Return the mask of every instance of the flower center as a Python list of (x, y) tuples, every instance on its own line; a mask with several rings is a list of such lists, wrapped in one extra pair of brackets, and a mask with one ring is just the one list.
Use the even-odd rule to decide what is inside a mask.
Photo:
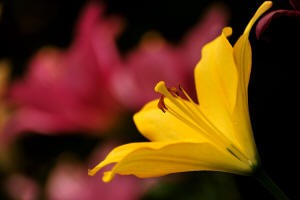
[[(174, 87), (167, 88), (164, 82), (162, 81), (157, 84), (154, 90), (162, 95), (159, 100), (158, 104), (158, 108), (162, 110), (164, 113), (167, 112), (190, 127), (195, 130), (199, 133), (218, 148), (229, 153), (239, 160), (248, 164), (251, 164), (251, 161), (234, 145), (232, 141), (213, 124), (201, 110), (198, 104), (194, 102), (184, 89), (179, 85), (178, 89)], [(172, 103), (168, 104), (164, 101), (166, 97)], [(180, 97), (180, 92), (183, 94), (184, 98)]]

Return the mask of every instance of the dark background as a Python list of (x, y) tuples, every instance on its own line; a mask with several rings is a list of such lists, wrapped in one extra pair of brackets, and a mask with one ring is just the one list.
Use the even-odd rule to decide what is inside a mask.
[[(253, 53), (253, 64), (249, 92), (249, 104), (255, 139), (263, 166), (267, 172), (291, 199), (299, 198), (298, 190), (299, 167), (297, 163), (299, 159), (299, 144), (298, 140), (299, 130), (299, 86), (298, 82), (299, 78), (298, 68), (300, 67), (299, 59), (300, 55), (299, 48), (299, 20), (283, 21), (280, 25), (272, 27), (268, 31), (270, 41), (257, 40), (253, 30), (250, 37)], [(0, 57), (11, 59), (13, 68), (13, 79), (22, 75), (26, 70), (26, 64), (31, 55), (44, 45), (53, 45), (66, 48), (70, 43), (72, 38), (72, 31), (81, 8), (88, 1), (80, 0), (67, 1), (57, 0), (8, 0), (3, 2), (3, 13), (0, 23)], [(144, 32), (154, 29), (160, 31), (165, 38), (174, 43), (178, 42), (187, 29), (194, 25), (201, 16), (202, 11), (214, 2), (224, 3), (231, 13), (231, 19), (229, 24), (233, 29), (233, 35), (230, 39), (234, 42), (240, 35), (253, 14), (263, 1), (253, 0), (246, 1), (236, 0), (211, 1), (207, 0), (166, 0), (158, 1), (106, 0), (107, 12), (122, 15), (126, 20), (126, 29), (118, 41), (119, 47), (124, 54), (137, 44)], [(29, 174), (43, 183), (46, 179), (45, 174), (51, 167), (51, 159), (56, 157), (63, 150), (68, 150), (77, 153), (82, 160), (95, 147), (96, 142), (90, 137), (78, 135), (72, 136), (55, 136), (55, 137), (32, 135), (19, 139), (18, 143), (22, 153), (25, 164), (19, 171)], [(268, 192), (251, 177), (233, 176), (239, 195), (236, 199), (272, 199)], [(199, 177), (203, 179), (216, 180), (230, 179), (233, 177), (220, 173), (214, 173), (201, 172), (197, 173), (186, 173), (191, 177), (183, 187), (167, 186), (167, 190), (175, 192), (179, 200), (182, 194), (192, 191), (201, 191), (202, 186), (197, 187), (195, 179)], [(287, 1), (274, 1), (273, 9), (292, 9)], [(219, 186), (226, 185), (226, 181), (218, 181)], [(136, 132), (131, 123), (127, 129)], [(0, 199), (6, 199), (5, 194), (1, 192)], [(0, 172), (0, 179), (6, 175)], [(44, 158), (48, 158), (46, 167)], [(165, 198), (164, 193), (160, 198)], [(55, 145), (55, 149), (50, 148)]]

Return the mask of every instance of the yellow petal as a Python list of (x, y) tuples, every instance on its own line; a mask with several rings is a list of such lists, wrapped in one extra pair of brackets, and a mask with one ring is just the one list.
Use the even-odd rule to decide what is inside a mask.
[(222, 106), (227, 108), (230, 112), (232, 110), (235, 104), (237, 83), (237, 73), (233, 56), (233, 50), (231, 45), (227, 39), (227, 36), (231, 35), (231, 28), (227, 27), (228, 28), (224, 28), (222, 34), (214, 40), (206, 45), (204, 47), (202, 51), (202, 58), (195, 68), (195, 77), (197, 93), (200, 104), (204, 106), (211, 107), (211, 105), (217, 105), (222, 104)]
[(237, 95), (236, 104), (234, 110), (232, 114), (232, 120), (235, 125), (235, 130), (236, 134), (235, 136), (239, 142), (244, 151), (248, 156), (255, 166), (258, 159), (257, 156), (258, 156), (255, 143), (253, 136), (249, 115), (248, 106), (248, 85), (250, 76), (252, 56), (250, 43), (248, 38), (250, 32), (253, 25), (260, 16), (272, 6), (272, 2), (266, 1), (260, 6), (248, 24), (243, 34), (239, 39), (234, 46), (234, 55), (237, 69), (239, 76), (239, 81)]
[[(252, 56), (251, 52), (251, 48), (249, 40), (248, 40), (251, 29), (254, 24), (261, 15), (268, 10), (272, 6), (272, 2), (270, 1), (266, 1), (260, 6), (250, 21), (245, 29), (243, 34), (242, 35), (235, 44), (234, 47), (234, 54), (235, 60), (241, 83), (245, 92), (247, 92), (247, 89), (249, 81), (251, 69)], [(247, 93), (245, 93), (246, 95), (247, 97)]]
[(198, 101), (201, 109), (215, 126), (219, 128), (231, 141), (235, 143), (235, 139), (231, 119), (231, 114), (235, 105), (236, 95), (238, 84), (237, 72), (233, 55), (233, 49), (227, 38), (231, 33), (231, 28), (228, 27), (223, 29), (222, 34), (216, 39), (204, 46), (202, 53), (202, 58), (197, 65), (195, 69), (195, 79)]
[(183, 141), (175, 141), (171, 142), (158, 142), (134, 143), (121, 146), (113, 150), (101, 164), (89, 171), (89, 175), (94, 175), (99, 169), (108, 164), (118, 162), (111, 171), (104, 173), (103, 181), (110, 182), (116, 173), (124, 175), (132, 174), (138, 177), (144, 178), (149, 177), (155, 177), (177, 172), (208, 170), (213, 171), (221, 171), (242, 174), (246, 174), (251, 171), (250, 167), (246, 164), (243, 163), (228, 152), (222, 152), (216, 149), (215, 147), (208, 143), (202, 143)]
[[(147, 138), (152, 141), (171, 141), (185, 139), (189, 139), (195, 141), (203, 141), (204, 139), (199, 132), (189, 126), (182, 121), (172, 115), (167, 111), (165, 113), (157, 107), (158, 100), (154, 100), (145, 105), (142, 110), (135, 114), (133, 118), (138, 130)], [(165, 103), (173, 108), (184, 117), (187, 118), (186, 114), (174, 106), (172, 102), (165, 97)], [(186, 104), (191, 104), (191, 103), (186, 101)]]

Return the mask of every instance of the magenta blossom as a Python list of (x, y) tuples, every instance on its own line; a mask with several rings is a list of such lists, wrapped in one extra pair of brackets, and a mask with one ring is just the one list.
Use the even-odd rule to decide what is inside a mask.
[(138, 48), (129, 53), (125, 60), (126, 68), (121, 69), (115, 74), (113, 82), (116, 94), (124, 105), (130, 109), (135, 109), (142, 105), (150, 99), (157, 97), (153, 89), (158, 81), (167, 78), (170, 82), (170, 84), (177, 84), (176, 80), (184, 80), (183, 69), (184, 63), (175, 48), (154, 33), (149, 33), (141, 43)]
[(137, 48), (128, 54), (125, 60), (125, 64), (126, 68), (119, 70), (119, 72), (115, 74), (113, 81), (114, 90), (116, 95), (124, 105), (134, 110), (138, 109), (147, 102), (153, 99), (157, 98), (154, 88), (156, 83), (161, 80), (165, 80), (169, 85), (178, 86), (179, 82), (191, 95), (193, 83), (192, 71), (196, 63), (199, 61), (203, 45), (217, 37), (221, 30), (225, 25), (228, 18), (227, 13), (224, 8), (218, 5), (212, 7), (198, 24), (185, 35), (181, 43), (176, 46), (172, 45), (156, 34), (151, 32), (146, 34)]
[(29, 178), (19, 174), (14, 174), (5, 181), (5, 188), (9, 196), (13, 198), (13, 199), (22, 200), (37, 200), (39, 196), (40, 189), (37, 183), (33, 180)]
[(291, 37), (290, 33), (294, 33), (296, 32), (295, 36), (298, 37), (299, 35), (299, 31), (297, 31), (298, 28), (300, 24), (300, 1), (298, 0), (289, 0), (291, 7), (290, 9), (281, 9), (275, 10), (269, 13), (260, 19), (256, 27), (256, 35), (258, 39), (270, 40), (270, 35), (268, 34), (268, 30), (273, 29), (277, 31), (272, 31), (273, 35), (279, 32), (280, 36), (281, 37), (282, 37), (282, 33), (287, 32), (288, 32), (290, 38)]
[(203, 46), (214, 39), (220, 34), (222, 29), (226, 26), (229, 19), (229, 13), (225, 7), (221, 4), (216, 4), (207, 10), (205, 15), (203, 19), (201, 20), (193, 27), (187, 32), (178, 48), (183, 58), (187, 64), (189, 68), (190, 72), (186, 72), (189, 74), (193, 74), (194, 67), (199, 61), (201, 57), (201, 51)]
[[(46, 191), (49, 200), (94, 200), (98, 199), (113, 200), (138, 200), (151, 184), (151, 180), (142, 181), (137, 178), (133, 176), (119, 176), (115, 178), (118, 180), (115, 180), (110, 183), (103, 183), (100, 176), (91, 177), (87, 175), (87, 169), (89, 166), (85, 166), (81, 164), (69, 162), (64, 161), (57, 166), (50, 175), (47, 185)], [(90, 162), (90, 166), (90, 167), (97, 163), (98, 158), (104, 158), (105, 156), (113, 147), (111, 144), (110, 147), (107, 146), (96, 151)]]
[(103, 130), (110, 126), (115, 119), (118, 111), (118, 104), (114, 99), (110, 91), (110, 77), (115, 69), (120, 68), (121, 62), (115, 41), (122, 27), (120, 19), (113, 17), (107, 17), (103, 15), (104, 10), (102, 6), (96, 3), (90, 3), (84, 10), (80, 18), (75, 34), (74, 40), (70, 48), (66, 50), (49, 49), (43, 49), (35, 55), (29, 64), (29, 71), (23, 80), (19, 81), (13, 85), (10, 94), (12, 101), (17, 103), (19, 109), (10, 122), (9, 130), (10, 134), (14, 134), (25, 131), (31, 131), (50, 134), (48, 133), (75, 131), (84, 131), (95, 132)]

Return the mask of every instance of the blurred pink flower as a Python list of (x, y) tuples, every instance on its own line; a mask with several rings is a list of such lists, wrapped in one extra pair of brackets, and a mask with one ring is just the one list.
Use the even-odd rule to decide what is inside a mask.
[(170, 44), (157, 34), (152, 32), (147, 33), (142, 39), (142, 40), (138, 47), (128, 54), (125, 60), (125, 64), (126, 68), (120, 70), (115, 74), (112, 82), (115, 94), (125, 106), (135, 111), (147, 102), (153, 99), (157, 98), (154, 88), (156, 83), (161, 80), (166, 80), (169, 85), (175, 85), (179, 83), (191, 94), (193, 93), (193, 77), (191, 77), (192, 71), (199, 60), (201, 55), (201, 50), (204, 45), (218, 36), (222, 29), (226, 24), (228, 20), (228, 15), (226, 9), (219, 5), (215, 5), (207, 12), (202, 20), (192, 29), (185, 35), (181, 43), (176, 46)]
[(37, 200), (39, 195), (39, 187), (36, 182), (29, 178), (22, 175), (16, 174), (8, 178), (9, 179), (5, 181), (5, 187), (7, 192), (10, 196), (12, 199), (19, 200)]
[[(103, 183), (101, 180), (101, 176), (96, 176), (94, 177), (88, 176), (87, 171), (88, 166), (83, 166), (83, 165), (70, 162), (64, 162), (59, 164), (53, 171), (48, 181), (46, 190), (47, 194), (49, 200), (94, 200), (98, 199), (113, 200), (137, 200), (147, 189), (150, 182), (151, 185), (151, 179), (143, 181), (133, 176), (119, 176), (115, 178), (118, 180), (115, 180), (110, 183)], [(113, 147), (111, 144), (109, 148), (108, 146), (98, 149), (92, 157), (91, 161), (90, 166), (96, 165), (98, 158), (104, 158), (105, 156)]]
[(43, 49), (35, 56), (29, 65), (29, 71), (24, 80), (16, 83), (11, 90), (11, 99), (20, 105), (18, 111), (11, 121), (8, 132), (12, 135), (26, 131), (33, 131), (41, 133), (53, 133), (71, 131), (86, 131), (95, 132), (107, 128), (115, 120), (120, 108), (119, 102), (128, 109), (136, 110), (146, 102), (157, 97), (153, 89), (158, 80), (166, 80), (171, 86), (179, 83), (188, 91), (193, 91), (193, 79), (190, 75), (194, 66), (200, 58), (202, 46), (216, 37), (227, 22), (228, 16), (226, 10), (218, 5), (212, 7), (198, 24), (183, 37), (181, 44), (173, 46), (156, 34), (150, 33), (146, 34), (140, 45), (126, 56), (123, 62), (116, 47), (115, 40), (122, 27), (121, 21), (115, 17), (103, 17), (103, 7), (95, 3), (90, 3), (81, 16), (72, 46), (66, 52), (55, 49)]
[(221, 32), (223, 28), (227, 25), (229, 18), (229, 13), (225, 6), (221, 4), (216, 4), (209, 8), (204, 15), (203, 19), (199, 21), (196, 25), (187, 32), (178, 48), (180, 53), (182, 57), (185, 61), (190, 71), (185, 73), (191, 74), (189, 73), (193, 73), (193, 69), (194, 71), (195, 66), (199, 61), (201, 57), (201, 51), (203, 46), (217, 37)]
[[(291, 7), (290, 9), (281, 9), (275, 10), (267, 14), (259, 20), (259, 21), (256, 27), (256, 35), (258, 39), (263, 39), (267, 41), (270, 40), (270, 34), (268, 34), (268, 29), (273, 28), (280, 27), (277, 29), (283, 32), (288, 32), (288, 36), (291, 36), (290, 32), (291, 33), (295, 32), (298, 28), (300, 24), (299, 22), (300, 16), (300, 0), (289, 0)], [(299, 31), (294, 34), (297, 38), (298, 37)]]
[(114, 75), (113, 83), (116, 94), (122, 103), (127, 107), (131, 109), (135, 109), (142, 105), (150, 99), (156, 98), (154, 90), (155, 84), (159, 81), (165, 79), (169, 80), (170, 84), (177, 84), (176, 80), (183, 80), (184, 78), (182, 73), (184, 64), (181, 57), (179, 57), (175, 48), (169, 44), (165, 40), (154, 33), (148, 33), (138, 47), (127, 55), (125, 62), (126, 68), (121, 69)]
[(50, 133), (72, 131), (88, 131), (96, 133), (109, 127), (116, 117), (119, 108), (111, 93), (109, 88), (111, 75), (121, 64), (120, 57), (115, 42), (117, 36), (121, 30), (122, 26), (121, 19), (114, 17), (107, 17), (103, 15), (104, 10), (102, 4), (93, 3), (89, 3), (81, 15), (75, 34), (74, 40), (70, 48), (64, 51), (56, 49), (46, 48), (43, 49), (35, 55), (29, 64), (29, 69), (28, 73), (23, 80), (19, 81), (13, 85), (10, 94), (11, 99), (19, 105), (18, 111), (10, 123), (9, 130), (10, 134), (14, 134), (25, 131), (33, 131), (41, 133)]

